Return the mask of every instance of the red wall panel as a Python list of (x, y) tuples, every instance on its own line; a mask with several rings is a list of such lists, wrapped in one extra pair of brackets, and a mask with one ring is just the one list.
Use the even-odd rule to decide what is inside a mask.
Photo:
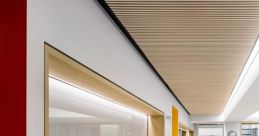
[(1, 86), (0, 101), (0, 125), (1, 123), (0, 131), (1, 129), (0, 135), (5, 136), (26, 136), (26, 0), (0, 0), (0, 64), (1, 62), (0, 71)]

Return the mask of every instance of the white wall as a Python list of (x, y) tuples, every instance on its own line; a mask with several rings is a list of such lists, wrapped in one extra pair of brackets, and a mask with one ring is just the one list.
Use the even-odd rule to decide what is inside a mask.
[(95, 0), (27, 0), (27, 53), (27, 136), (43, 136), (44, 132), (43, 128), (44, 112), (44, 105), (43, 101), (44, 87), (43, 83), (44, 71), (44, 51), (43, 42), (46, 41), (82, 63), (118, 84), (169, 115), (171, 115), (171, 106), (174, 105), (178, 107), (179, 111), (179, 121), (191, 127), (188, 115), (172, 96), (158, 78), (128, 41)]
[(228, 132), (231, 131), (236, 131), (237, 135), (238, 136), (240, 136), (240, 122), (225, 122), (225, 135), (227, 136)]

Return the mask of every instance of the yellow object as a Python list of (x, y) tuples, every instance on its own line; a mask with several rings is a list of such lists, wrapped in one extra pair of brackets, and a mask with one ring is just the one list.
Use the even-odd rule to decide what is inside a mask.
[(173, 106), (172, 109), (172, 136), (178, 136), (179, 135), (178, 128), (179, 130), (178, 116), (178, 109), (177, 108)]

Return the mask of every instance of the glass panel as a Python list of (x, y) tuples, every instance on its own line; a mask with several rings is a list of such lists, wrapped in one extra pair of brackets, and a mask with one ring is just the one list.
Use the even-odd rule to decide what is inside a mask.
[(223, 136), (224, 131), (223, 126), (224, 125), (199, 125), (198, 134), (200, 136)]
[(49, 136), (147, 136), (147, 115), (135, 111), (100, 97), (85, 90), (79, 88), (68, 84), (62, 81), (57, 80), (53, 78), (49, 78)]

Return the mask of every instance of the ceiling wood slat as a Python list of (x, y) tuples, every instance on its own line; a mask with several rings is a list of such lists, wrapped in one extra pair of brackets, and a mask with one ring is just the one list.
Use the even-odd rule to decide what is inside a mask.
[(252, 49), (259, 31), (259, 0), (189, 0), (108, 0), (106, 1), (118, 18), (141, 48), (152, 64), (188, 110), (192, 114), (220, 114), (223, 110), (226, 103)]

